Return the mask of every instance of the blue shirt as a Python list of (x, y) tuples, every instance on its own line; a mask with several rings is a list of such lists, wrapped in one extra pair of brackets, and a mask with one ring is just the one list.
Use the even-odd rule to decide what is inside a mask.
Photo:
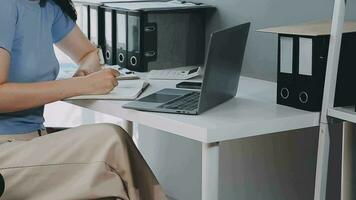
[[(0, 13), (0, 47), (10, 52), (11, 56), (11, 62), (7, 82), (18, 83), (30, 83), (55, 80), (58, 74), (59, 68), (59, 64), (54, 52), (53, 43), (56, 43), (63, 39), (73, 28), (75, 24), (69, 17), (65, 15), (59, 7), (55, 3), (50, 0), (45, 7), (40, 7), (38, 1), (20, 0), (1, 0)], [(18, 134), (32, 132), (43, 128), (44, 119), (43, 114), (44, 106), (31, 109), (10, 113), (0, 113), (0, 134)]]

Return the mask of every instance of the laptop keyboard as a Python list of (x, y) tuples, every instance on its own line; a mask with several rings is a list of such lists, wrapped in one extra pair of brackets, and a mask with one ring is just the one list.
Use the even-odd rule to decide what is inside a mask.
[(191, 93), (175, 99), (164, 104), (158, 107), (160, 108), (167, 109), (182, 110), (186, 110), (191, 111), (197, 109), (198, 107), (199, 100), (200, 94), (199, 92), (191, 92)]

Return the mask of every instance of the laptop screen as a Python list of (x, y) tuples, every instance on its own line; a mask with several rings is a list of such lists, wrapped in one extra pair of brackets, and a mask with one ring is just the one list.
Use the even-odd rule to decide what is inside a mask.
[(232, 98), (236, 96), (245, 50), (250, 24), (249, 22), (241, 25), (215, 32), (211, 35), (207, 57), (206, 57), (204, 78), (202, 88), (199, 105), (199, 113), (203, 112)]

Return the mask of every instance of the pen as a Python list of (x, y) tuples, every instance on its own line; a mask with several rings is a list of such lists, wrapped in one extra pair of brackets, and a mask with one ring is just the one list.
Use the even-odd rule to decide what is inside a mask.
[(191, 4), (198, 5), (202, 5), (202, 3), (196, 2), (198, 3), (194, 2), (188, 1), (182, 0), (184, 1), (179, 1), (183, 4), (190, 3)]

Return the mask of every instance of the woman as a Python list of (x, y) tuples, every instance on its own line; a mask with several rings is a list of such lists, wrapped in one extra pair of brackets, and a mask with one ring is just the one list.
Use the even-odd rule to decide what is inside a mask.
[[(105, 94), (111, 91), (117, 84), (116, 77), (119, 73), (110, 69), (100, 70), (99, 60), (97, 50), (86, 38), (75, 24), (76, 13), (70, 0), (2, 0), (0, 9), (0, 173), (4, 176), (6, 188), (3, 199), (97, 199), (101, 198), (124, 199), (166, 199), (156, 179), (146, 163), (125, 131), (118, 126), (107, 124), (84, 126), (48, 135), (43, 126), (43, 105), (52, 102), (79, 95), (90, 94)], [(66, 80), (54, 81), (58, 73), (59, 66), (53, 50), (53, 43), (69, 56), (80, 66), (75, 77)]]

